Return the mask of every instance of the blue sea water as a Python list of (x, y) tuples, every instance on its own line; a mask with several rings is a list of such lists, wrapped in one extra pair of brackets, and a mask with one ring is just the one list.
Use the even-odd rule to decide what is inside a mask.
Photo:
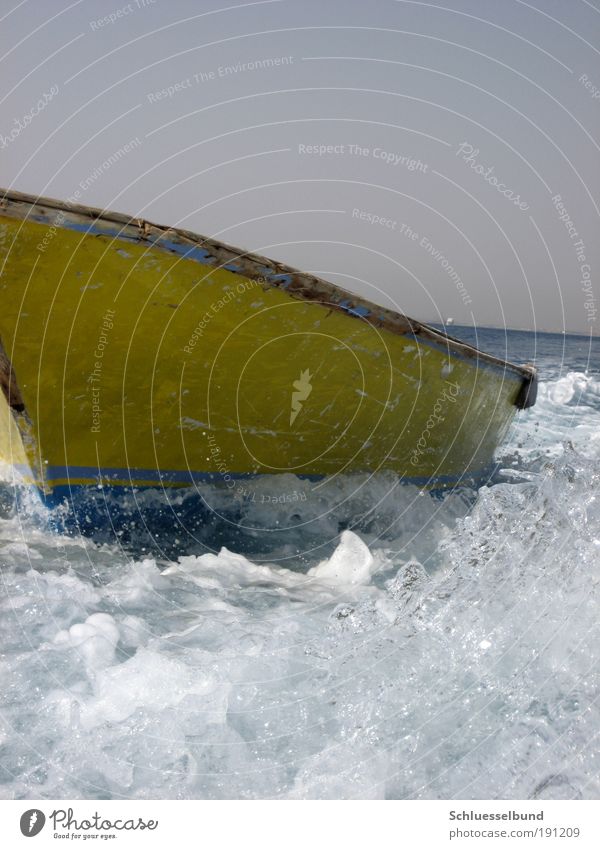
[[(393, 476), (338, 480), (327, 490), (310, 490), (291, 475), (265, 481), (234, 519), (227, 518), (226, 494), (207, 493), (217, 514), (209, 539), (214, 551), (188, 545), (177, 522), (160, 548), (147, 545), (144, 529), (101, 541), (56, 531), (61, 522), (28, 496), (15, 511), (6, 506), (0, 524), (0, 798), (597, 798), (600, 794), (600, 639), (600, 342), (585, 337), (452, 327), (451, 333), (495, 354), (540, 368), (538, 405), (518, 414), (507, 440), (498, 450), (499, 470), (493, 483), (476, 491), (460, 490), (437, 499), (415, 488), (399, 486)], [(152, 495), (142, 494), (139, 503), (150, 511)]]

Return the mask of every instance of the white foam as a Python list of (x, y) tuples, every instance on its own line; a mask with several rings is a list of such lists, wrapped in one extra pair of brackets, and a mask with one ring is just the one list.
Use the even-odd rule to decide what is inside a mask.
[(83, 658), (88, 667), (96, 669), (108, 666), (114, 661), (115, 648), (119, 638), (119, 629), (113, 617), (105, 613), (95, 613), (90, 616), (82, 623), (76, 623), (67, 630), (62, 630), (57, 633), (53, 641), (55, 646), (61, 648), (74, 648)]
[(340, 543), (331, 557), (309, 570), (308, 576), (324, 584), (331, 586), (343, 587), (347, 585), (365, 584), (369, 582), (375, 561), (366, 544), (355, 534), (350, 531), (344, 531), (341, 536)]
[[(286, 501), (285, 496), (307, 485), (290, 475), (257, 484), (254, 501), (239, 501), (242, 520), (251, 526), (285, 527), (280, 557), (241, 548), (234, 533), (216, 552), (183, 556), (171, 564), (51, 533), (22, 515), (0, 521), (0, 557), (3, 593), (0, 597), (2, 796), (24, 798), (125, 797), (138, 798), (579, 798), (596, 798), (600, 793), (594, 741), (600, 719), (596, 696), (600, 689), (597, 630), (600, 610), (600, 399), (598, 380), (574, 371), (541, 385), (538, 406), (521, 413), (499, 457), (511, 474), (511, 481), (437, 500), (386, 477), (353, 476), (333, 480), (304, 500)], [(203, 489), (224, 510), (229, 496)], [(151, 505), (155, 496), (144, 492), (139, 503)], [(263, 502), (262, 494), (285, 498)]]
[(80, 718), (82, 727), (89, 731), (104, 723), (121, 723), (139, 710), (146, 712), (160, 712), (177, 705), (186, 698), (193, 697), (196, 701), (196, 710), (210, 717), (211, 721), (223, 722), (227, 705), (228, 686), (219, 686), (213, 676), (157, 652), (142, 648), (131, 659), (105, 670), (96, 677), (93, 697), (80, 705)]

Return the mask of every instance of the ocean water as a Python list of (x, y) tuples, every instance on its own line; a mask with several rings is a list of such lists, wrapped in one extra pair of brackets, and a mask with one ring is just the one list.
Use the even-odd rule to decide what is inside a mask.
[(48, 514), (31, 496), (23, 495), (17, 508), (5, 497), (0, 522), (0, 798), (494, 798), (561, 799), (600, 797), (600, 345), (585, 338), (545, 334), (452, 328), (452, 332), (496, 354), (539, 366), (541, 382), (537, 406), (519, 413), (506, 442), (498, 451), (499, 469), (492, 483), (476, 492), (461, 490), (438, 499), (388, 477), (345, 479), (315, 491), (290, 476), (266, 481), (232, 513), (223, 493), (205, 492), (214, 518), (191, 527), (185, 497), (176, 498), (172, 530), (153, 545), (134, 511), (139, 504), (151, 518), (152, 496), (140, 496), (133, 506), (130, 531), (100, 541), (62, 530), (60, 511)]

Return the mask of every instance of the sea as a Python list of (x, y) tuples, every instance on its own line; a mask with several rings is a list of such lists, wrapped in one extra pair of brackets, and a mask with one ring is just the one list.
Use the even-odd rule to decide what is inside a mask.
[(59, 508), (48, 510), (30, 493), (2, 497), (0, 526), (0, 797), (6, 799), (598, 799), (600, 788), (600, 341), (585, 336), (452, 327), (451, 333), (503, 358), (538, 366), (540, 382), (537, 406), (518, 413), (505, 443), (498, 448), (496, 475), (478, 490), (460, 489), (441, 496), (400, 484), (394, 476), (340, 478), (320, 490), (288, 475), (264, 481), (230, 513), (223, 493), (204, 492), (213, 515), (198, 517), (190, 532), (191, 511), (184, 494), (174, 496), (173, 521), (157, 541), (152, 538), (153, 494), (137, 494), (128, 524), (113, 533), (78, 533)]

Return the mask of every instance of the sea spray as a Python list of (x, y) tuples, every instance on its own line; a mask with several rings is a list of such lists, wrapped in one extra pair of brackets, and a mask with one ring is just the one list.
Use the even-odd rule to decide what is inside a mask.
[[(295, 503), (240, 499), (240, 520), (250, 527), (290, 525), (276, 551), (257, 530), (239, 537), (230, 526), (214, 551), (178, 552), (175, 529), (168, 556), (148, 556), (134, 535), (128, 547), (114, 538), (101, 545), (49, 529), (30, 501), (0, 521), (1, 611), (0, 795), (4, 798), (531, 798), (597, 798), (600, 792), (594, 741), (600, 721), (598, 655), (600, 520), (600, 382), (575, 362), (542, 381), (537, 406), (520, 414), (498, 456), (500, 467), (495, 485), (434, 498), (385, 476), (337, 483), (340, 509), (334, 513), (318, 495)], [(281, 494), (300, 486), (283, 475)], [(275, 481), (267, 481), (263, 491), (276, 496)], [(138, 494), (145, 507), (154, 496)]]

